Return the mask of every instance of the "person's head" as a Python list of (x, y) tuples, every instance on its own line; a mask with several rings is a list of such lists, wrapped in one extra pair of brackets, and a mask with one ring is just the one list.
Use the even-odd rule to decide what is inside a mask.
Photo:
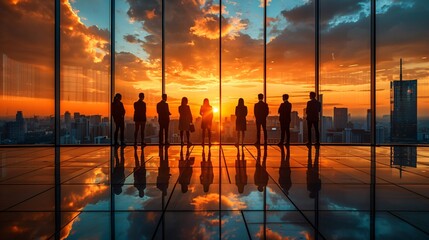
[(289, 96), (288, 94), (283, 94), (282, 99), (283, 97), (283, 101), (284, 101), (288, 100)]
[(258, 188), (257, 188), (259, 192), (263, 192), (264, 188), (264, 186), (262, 185), (258, 185)]
[(244, 106), (244, 99), (243, 98), (239, 98), (238, 103), (239, 106)]
[(144, 189), (139, 189), (139, 196), (140, 198), (144, 197), (145, 193), (144, 194)]
[(142, 100), (144, 99), (144, 93), (139, 93), (139, 99)]
[(122, 97), (120, 93), (117, 93), (114, 98), (114, 100), (119, 101), (123, 98)]
[(314, 92), (310, 92), (309, 97), (310, 95), (310, 99), (315, 99), (316, 95), (316, 93)]
[(187, 105), (188, 104), (188, 100), (187, 97), (183, 97), (181, 101), (181, 105)]
[(259, 94), (258, 95), (258, 100), (261, 101), (263, 100), (263, 94), (261, 93)]
[(206, 183), (207, 184), (203, 184), (203, 189), (205, 193), (208, 193), (209, 191), (209, 187), (210, 185)]
[(162, 100), (167, 101), (167, 94), (163, 93), (165, 94), (162, 94)]
[(206, 97), (203, 101), (203, 105), (208, 106), (209, 105), (209, 101)]
[(240, 184), (239, 186), (238, 184), (238, 191), (241, 195), (244, 191), (244, 184)]

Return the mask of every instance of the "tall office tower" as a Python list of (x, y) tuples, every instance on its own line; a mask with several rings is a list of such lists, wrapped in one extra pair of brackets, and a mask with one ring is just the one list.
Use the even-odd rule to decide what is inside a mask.
[(402, 60), (401, 58), (400, 65), (400, 79), (392, 81), (390, 86), (391, 96), (391, 143), (415, 143), (417, 140), (417, 80), (402, 80)]
[(340, 108), (334, 107), (334, 127), (337, 131), (341, 131), (345, 128), (347, 128), (348, 118), (348, 108)]

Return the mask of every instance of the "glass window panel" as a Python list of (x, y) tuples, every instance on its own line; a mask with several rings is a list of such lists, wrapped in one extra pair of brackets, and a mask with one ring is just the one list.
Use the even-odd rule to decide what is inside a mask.
[[(377, 84), (377, 143), (429, 143), (429, 137), (429, 55), (429, 47), (427, 26), (429, 22), (429, 6), (425, 0), (411, 0), (398, 2), (392, 1), (379, 1), (377, 3)], [(400, 73), (400, 61), (402, 57), (402, 83)]]
[(224, 7), (222, 17), (222, 83), (222, 143), (235, 143), (237, 139), (235, 117), (235, 107), (237, 106), (239, 98), (244, 98), (244, 104), (248, 107), (247, 124), (244, 143), (254, 143), (256, 139), (256, 128), (254, 116), (254, 105), (258, 100), (258, 94), (263, 93), (264, 47), (264, 38), (263, 34), (264, 20), (264, 9), (263, 2), (257, 1), (246, 1), (245, 0), (232, 2), (228, 1), (223, 2)]
[[(121, 93), (123, 102), (126, 110), (125, 125), (125, 142), (134, 143), (134, 136), (135, 124), (133, 119), (134, 113), (134, 104), (139, 98), (139, 93), (144, 93), (144, 101), (146, 104), (146, 114), (147, 118), (145, 130), (145, 143), (157, 143), (158, 131), (158, 123), (156, 119), (156, 105), (160, 100), (162, 89), (162, 71), (161, 67), (162, 41), (162, 6), (160, 1), (145, 1), (141, 2), (120, 0), (122, 1), (116, 1), (115, 32), (116, 37), (115, 54), (115, 92)], [(137, 140), (140, 143), (140, 134)]]
[(54, 1), (6, 1), (1, 4), (0, 13), (0, 90), (1, 94), (0, 101), (0, 144), (29, 144), (38, 143), (49, 144), (53, 143), (54, 101)]
[(213, 108), (214, 116), (212, 123), (212, 142), (217, 142), (219, 138), (219, 47), (219, 1), (196, 1), (186, 0), (184, 1), (174, 0), (172, 1), (166, 1), (165, 12), (165, 60), (166, 64), (165, 77), (166, 90), (171, 116), (169, 131), (169, 139), (170, 143), (180, 143), (179, 120), (179, 114), (178, 107), (180, 106), (182, 97), (187, 97), (196, 131), (191, 134), (191, 142), (196, 143), (201, 143), (201, 121), (200, 108), (203, 103), (204, 98), (208, 98), (210, 104)]
[(291, 143), (303, 143), (304, 127), (306, 123), (304, 117), (304, 109), (308, 100), (309, 92), (315, 90), (315, 28), (315, 11), (313, 2), (300, 0), (290, 1), (271, 1), (267, 8), (267, 99), (270, 109), (270, 114), (268, 124), (269, 138), (269, 142), (277, 144), (280, 140), (280, 126), (278, 114), (279, 105), (283, 102), (282, 95), (289, 94), (289, 101), (292, 105), (291, 122), (290, 126), (291, 138)]
[(61, 77), (60, 84), (61, 118), (61, 144), (87, 144), (110, 143), (109, 135), (110, 127), (109, 113), (110, 97), (110, 1), (95, 1), (78, 0), (69, 2), (61, 2), (61, 65), (60, 69)]
[(320, 98), (322, 102), (321, 141), (331, 143), (370, 143), (370, 126), (368, 121), (370, 105), (370, 1), (348, 1), (334, 0), (332, 1), (321, 1), (321, 32), (320, 59), (321, 63), (320, 70)]

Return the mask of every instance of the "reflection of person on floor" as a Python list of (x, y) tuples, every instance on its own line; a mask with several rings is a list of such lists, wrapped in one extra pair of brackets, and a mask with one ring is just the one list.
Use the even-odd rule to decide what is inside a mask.
[(268, 183), (268, 178), (269, 178), (268, 174), (266, 170), (267, 148), (265, 146), (264, 148), (264, 155), (263, 160), (261, 165), (261, 152), (259, 147), (257, 147), (257, 156), (255, 173), (254, 178), (255, 184), (257, 185), (258, 189), (258, 191), (262, 192), (267, 185)]
[(213, 167), (211, 159), (211, 149), (209, 148), (208, 152), (207, 161), (206, 161), (204, 148), (202, 153), (201, 170), (200, 181), (203, 186), (204, 191), (205, 193), (209, 192), (209, 187), (211, 183), (212, 185), (214, 178)]
[(190, 183), (193, 171), (192, 168), (194, 158), (190, 156), (189, 148), (187, 148), (186, 154), (186, 158), (183, 157), (183, 148), (182, 146), (180, 152), (179, 171), (179, 184), (181, 184), (181, 187), (182, 193), (186, 193), (188, 191), (188, 187)]
[(286, 147), (287, 153), (285, 157), (285, 150), (283, 146), (281, 146), (281, 164), (279, 170), (279, 183), (285, 194), (288, 195), (290, 189), (292, 185), (291, 178), (290, 158), (290, 147)]
[(235, 179), (238, 190), (239, 193), (243, 193), (245, 185), (247, 185), (247, 178), (246, 165), (246, 161), (244, 157), (244, 150), (245, 149), (241, 148), (241, 154), (240, 153), (240, 149), (238, 146), (237, 148), (237, 159), (235, 162), (235, 166), (236, 174)]
[(115, 160), (115, 164), (114, 168), (112, 172), (112, 186), (114, 194), (118, 195), (121, 194), (122, 190), (122, 185), (123, 187), (125, 181), (125, 177), (124, 160), (125, 162), (124, 155), (124, 148), (120, 148), (120, 158), (119, 160), (118, 151), (119, 148), (115, 148), (115, 155), (114, 153)]
[(134, 153), (135, 160), (134, 177), (134, 186), (138, 189), (139, 193), (139, 197), (143, 197), (144, 195), (144, 191), (146, 187), (146, 171), (144, 155), (144, 147), (143, 149), (142, 147), (140, 161), (137, 152), (137, 148), (135, 148)]
[(316, 148), (315, 158), (314, 163), (312, 163), (311, 152), (311, 148), (309, 148), (308, 153), (307, 175), (307, 190), (310, 192), (309, 195), (310, 198), (316, 198), (318, 194), (318, 193), (321, 189), (321, 180), (319, 174), (319, 148)]
[(161, 145), (159, 148), (159, 156), (160, 162), (158, 170), (157, 183), (157, 188), (161, 191), (163, 196), (167, 196), (167, 191), (171, 174), (170, 173), (170, 169), (168, 159), (168, 146), (165, 146), (165, 152), (164, 154), (164, 149)]

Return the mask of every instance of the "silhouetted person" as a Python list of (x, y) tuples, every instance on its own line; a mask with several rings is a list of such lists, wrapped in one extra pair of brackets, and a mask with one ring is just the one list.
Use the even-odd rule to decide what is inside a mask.
[(202, 117), (201, 127), (202, 131), (202, 144), (204, 147), (205, 139), (205, 134), (206, 130), (207, 130), (209, 145), (210, 147), (211, 143), (211, 129), (213, 117), (213, 110), (211, 105), (210, 107), (209, 101), (206, 97), (203, 101), (203, 104), (200, 109), (200, 114)]
[(262, 163), (261, 162), (261, 152), (259, 147), (257, 147), (257, 156), (255, 172), (254, 177), (255, 184), (257, 187), (259, 192), (263, 192), (265, 186), (266, 187), (267, 186), (269, 177), (266, 168), (267, 150), (268, 149), (264, 147), (264, 155)]
[(186, 154), (186, 158), (183, 157), (183, 148), (182, 146), (180, 151), (179, 172), (179, 179), (178, 181), (181, 186), (182, 193), (186, 193), (188, 191), (188, 187), (191, 181), (191, 179), (193, 171), (192, 167), (194, 159), (194, 158), (190, 156), (189, 148), (187, 148)]
[(170, 173), (170, 169), (168, 159), (168, 147), (165, 147), (165, 154), (162, 147), (160, 145), (159, 150), (159, 156), (160, 162), (158, 170), (157, 183), (157, 187), (162, 193), (163, 197), (167, 195), (167, 191), (171, 174)]
[(290, 146), (286, 147), (287, 152), (285, 156), (285, 151), (283, 146), (281, 146), (281, 164), (279, 170), (279, 183), (285, 194), (288, 195), (290, 189), (292, 185), (291, 177), (290, 158)]
[(244, 192), (244, 188), (247, 184), (247, 178), (246, 165), (247, 165), (246, 161), (244, 157), (244, 150), (245, 149), (241, 148), (241, 154), (240, 153), (240, 149), (238, 146), (237, 148), (237, 159), (235, 162), (235, 169), (236, 171), (235, 180), (238, 190), (238, 191), (240, 194)]
[(182, 147), (184, 144), (184, 132), (186, 132), (186, 137), (188, 146), (192, 145), (191, 144), (190, 139), (190, 126), (192, 123), (192, 114), (190, 108), (188, 104), (188, 99), (185, 97), (183, 97), (181, 103), (181, 104), (178, 109), (179, 111), (179, 123), (180, 137)]
[(168, 131), (171, 112), (170, 114), (169, 107), (167, 102), (167, 94), (162, 94), (162, 99), (157, 105), (158, 120), (160, 128), (159, 131), (159, 144), (163, 145), (164, 141), (163, 141), (165, 137), (165, 144), (169, 146), (168, 137)]
[(284, 144), (285, 138), (285, 133), (286, 135), (286, 145), (290, 145), (290, 130), (291, 114), (292, 104), (288, 101), (289, 95), (284, 93), (282, 97), (283, 101), (278, 109), (281, 132), (281, 139), (279, 143), (278, 144), (279, 146)]
[(144, 150), (142, 147), (140, 159), (137, 153), (137, 148), (135, 148), (134, 151), (135, 164), (134, 173), (134, 187), (139, 190), (138, 191), (139, 193), (139, 197), (144, 197), (144, 191), (146, 188), (146, 169), (144, 155)]
[(236, 146), (238, 146), (240, 142), (240, 133), (242, 134), (241, 143), (243, 146), (244, 142), (245, 132), (247, 129), (246, 125), (247, 127), (246, 117), (248, 113), (247, 106), (244, 105), (244, 101), (242, 97), (238, 100), (238, 104), (235, 109), (236, 123), (237, 139)]
[(119, 160), (118, 151), (118, 147), (117, 149), (116, 147), (114, 156), (115, 158), (115, 165), (112, 171), (112, 188), (113, 192), (117, 195), (121, 194), (122, 190), (122, 186), (124, 185), (125, 179), (125, 174), (124, 161), (125, 163), (124, 154), (124, 148), (121, 148), (120, 153), (120, 158)]
[(269, 111), (268, 104), (266, 104), (263, 100), (263, 94), (258, 94), (258, 98), (259, 102), (254, 105), (254, 113), (256, 120), (257, 139), (255, 143), (255, 145), (260, 145), (260, 137), (261, 126), (264, 133), (264, 144), (267, 144), (267, 139), (266, 118), (267, 118)]
[(120, 137), (121, 145), (125, 147), (124, 136), (124, 127), (125, 123), (124, 121), (125, 113), (125, 109), (122, 102), (121, 103), (122, 96), (118, 92), (115, 96), (111, 106), (111, 112), (115, 123), (114, 142), (115, 145), (118, 146), (118, 133), (120, 130)]
[(135, 123), (134, 141), (134, 145), (137, 146), (137, 137), (140, 127), (141, 129), (141, 143), (143, 147), (145, 145), (144, 138), (145, 133), (146, 117), (146, 103), (142, 100), (144, 100), (144, 93), (139, 93), (139, 99), (134, 104), (134, 117), (133, 119)]
[(206, 161), (204, 148), (203, 148), (201, 165), (201, 169), (200, 182), (203, 186), (203, 189), (205, 193), (209, 192), (210, 183), (211, 184), (212, 184), (214, 179), (213, 164), (212, 166), (211, 156), (211, 152), (210, 147), (208, 151), (207, 161)]
[(319, 121), (319, 114), (321, 110), (321, 105), (319, 101), (315, 99), (316, 97), (316, 93), (311, 91), (309, 95), (311, 100), (307, 102), (306, 113), (307, 122), (308, 136), (308, 140), (307, 145), (311, 145), (312, 143), (312, 126), (314, 126), (316, 141), (316, 145), (320, 145), (319, 133), (319, 129), (318, 125)]
[(307, 175), (307, 190), (310, 192), (309, 195), (310, 198), (315, 198), (319, 195), (318, 194), (321, 189), (321, 180), (319, 174), (319, 148), (316, 148), (315, 158), (314, 163), (312, 163), (312, 159), (311, 148), (309, 148), (308, 150), (308, 154)]

